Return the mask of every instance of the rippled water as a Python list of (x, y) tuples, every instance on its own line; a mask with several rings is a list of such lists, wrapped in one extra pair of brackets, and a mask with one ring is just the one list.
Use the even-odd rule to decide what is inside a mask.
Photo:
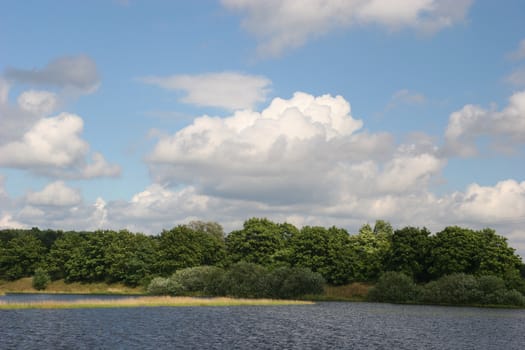
[(0, 348), (5, 349), (441, 349), (525, 349), (525, 310), (513, 310), (396, 305), (368, 303), (344, 303), (334, 302), (302, 306), (240, 307), (117, 308), (109, 309), (21, 310), (0, 310)]

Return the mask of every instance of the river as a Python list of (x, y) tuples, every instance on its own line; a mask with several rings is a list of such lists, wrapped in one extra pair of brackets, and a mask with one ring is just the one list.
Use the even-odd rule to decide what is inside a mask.
[(321, 302), (314, 305), (290, 306), (181, 307), (86, 309), (54, 309), (0, 310), (0, 349), (390, 349), (523, 349), (525, 345), (525, 310), (401, 305), (366, 303)]

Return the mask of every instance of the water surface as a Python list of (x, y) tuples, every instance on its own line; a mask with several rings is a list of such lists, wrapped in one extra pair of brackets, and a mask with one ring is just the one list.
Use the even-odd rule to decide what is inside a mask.
[(180, 307), (92, 309), (64, 309), (0, 310), (0, 348), (11, 349), (441, 349), (523, 349), (525, 345), (525, 310), (513, 310), (381, 304), (371, 303), (349, 303), (331, 302), (312, 305), (295, 306)]

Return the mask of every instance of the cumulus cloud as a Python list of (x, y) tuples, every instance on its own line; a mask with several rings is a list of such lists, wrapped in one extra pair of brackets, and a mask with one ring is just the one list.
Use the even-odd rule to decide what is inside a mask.
[(108, 163), (102, 154), (98, 153), (94, 153), (92, 156), (92, 162), (87, 164), (83, 169), (81, 177), (85, 178), (106, 177), (116, 177), (120, 176), (121, 172), (120, 166), (113, 164)]
[(20, 83), (26, 84), (37, 85), (53, 86), (61, 88), (70, 88), (86, 93), (90, 93), (94, 91), (98, 88), (100, 82), (100, 78), (96, 64), (91, 58), (85, 55), (77, 56), (65, 56), (50, 61), (44, 68), (24, 69), (9, 67), (5, 70), (4, 75), (7, 79)]
[(289, 100), (275, 98), (263, 112), (239, 111), (227, 118), (200, 117), (187, 127), (170, 136), (161, 136), (148, 160), (153, 176), (160, 183), (193, 185), (204, 194), (234, 199), (256, 200), (275, 205), (313, 201), (324, 203), (340, 198), (348, 191), (365, 195), (381, 192), (405, 192), (416, 191), (445, 165), (433, 152), (415, 150), (408, 147), (401, 147), (394, 153), (393, 137), (385, 132), (372, 134), (361, 130), (363, 123), (350, 115), (350, 104), (340, 96), (334, 97), (327, 95), (316, 97), (303, 93), (297, 93)]
[(81, 193), (77, 190), (67, 186), (63, 181), (57, 181), (49, 184), (39, 192), (30, 192), (26, 195), (28, 204), (39, 206), (57, 206), (55, 207), (74, 206), (80, 204), (82, 200)]
[(141, 78), (142, 82), (158, 86), (166, 89), (183, 91), (187, 94), (180, 100), (183, 102), (200, 106), (218, 107), (229, 110), (233, 110), (253, 108), (256, 104), (265, 101), (271, 81), (263, 76), (248, 75), (234, 72), (221, 72), (196, 75), (176, 75), (165, 77), (153, 77), (155, 76)]
[(55, 117), (41, 119), (24, 135), (22, 140), (6, 144), (0, 147), (0, 165), (9, 167), (22, 168), (34, 166), (50, 166), (65, 167), (76, 162), (87, 153), (89, 147), (87, 143), (81, 139), (80, 134), (83, 128), (83, 120), (78, 116), (73, 114), (63, 113)]
[(499, 181), (495, 186), (481, 186), (477, 184), (470, 185), (464, 193), (459, 195), (462, 197), (457, 207), (459, 215), (474, 221), (500, 223), (509, 220), (514, 221), (518, 218), (525, 218), (525, 181), (520, 183), (514, 180)]
[(57, 116), (39, 119), (20, 139), (0, 145), (0, 166), (29, 170), (33, 172), (57, 177), (78, 178), (88, 178), (102, 176), (117, 176), (121, 169), (117, 166), (108, 164), (101, 154), (94, 154), (92, 163), (86, 165), (85, 158), (89, 152), (89, 144), (81, 136), (83, 128), (83, 119), (75, 114), (62, 113)]
[(445, 134), (447, 151), (453, 154), (457, 154), (461, 156), (471, 156), (477, 153), (475, 142), (479, 136), (488, 136), (495, 142), (516, 142), (520, 143), (525, 142), (525, 91), (514, 93), (509, 99), (509, 105), (500, 111), (494, 110), (487, 110), (475, 105), (466, 105), (462, 109), (451, 114), (449, 118), (449, 122)]
[(320, 36), (335, 29), (351, 27), (357, 25), (378, 25), (392, 31), (408, 28), (429, 33), (435, 32), (463, 21), (473, 1), (469, 0), (408, 0), (401, 2), (396, 2), (388, 0), (358, 0), (338, 1), (316, 0), (306, 2), (298, 0), (270, 0), (266, 1), (248, 0), (222, 0), (223, 6), (230, 10), (242, 13), (244, 17), (241, 26), (259, 38), (260, 44), (258, 48), (260, 54), (267, 56), (277, 56), (287, 49), (301, 46), (310, 39)]

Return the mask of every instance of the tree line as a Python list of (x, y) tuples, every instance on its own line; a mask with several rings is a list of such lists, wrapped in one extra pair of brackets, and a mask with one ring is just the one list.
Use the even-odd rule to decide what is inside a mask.
[(150, 236), (125, 230), (116, 231), (106, 230), (87, 232), (29, 229), (8, 229), (0, 231), (0, 279), (11, 280), (34, 275), (36, 270), (43, 271), (53, 280), (63, 279), (67, 282), (121, 282), (131, 286), (148, 285), (156, 276), (168, 279), (181, 270), (201, 266), (212, 266), (227, 271), (240, 262), (259, 266), (270, 272), (285, 269), (304, 269), (319, 274), (331, 285), (341, 285), (353, 282), (375, 282), (387, 271), (399, 272), (419, 284), (436, 281), (445, 276), (461, 273), (474, 276), (498, 276), (510, 288), (525, 293), (524, 274), (525, 270), (521, 259), (508, 244), (506, 239), (491, 229), (475, 230), (454, 225), (434, 234), (425, 228), (407, 227), (394, 230), (388, 222), (377, 220), (374, 225), (364, 224), (356, 234), (350, 234), (345, 229), (336, 227), (306, 226), (300, 229), (288, 223), (277, 223), (264, 218), (252, 218), (245, 221), (242, 228), (226, 235), (219, 223), (195, 221)]

